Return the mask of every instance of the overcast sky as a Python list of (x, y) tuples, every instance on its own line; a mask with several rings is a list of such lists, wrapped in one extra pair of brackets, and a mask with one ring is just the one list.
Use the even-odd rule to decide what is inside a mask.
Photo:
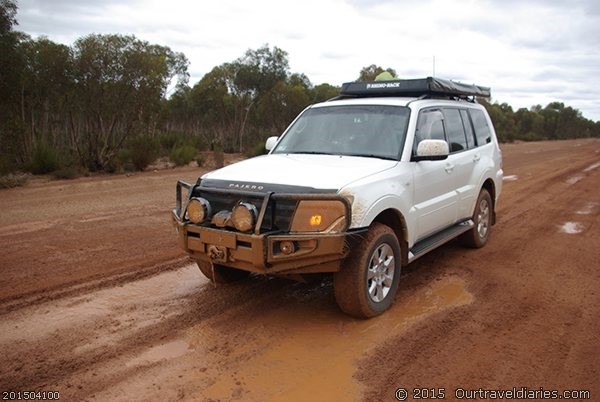
[(560, 101), (579, 110), (589, 119), (600, 121), (600, 0), (491, 0), (487, 1), (465, 0), (305, 0), (299, 1), (255, 0), (245, 1), (221, 0), (18, 0), (18, 29), (36, 37), (43, 35), (54, 41), (70, 45), (78, 38), (90, 33), (134, 34), (138, 38), (170, 47), (173, 51), (182, 52), (190, 59), (191, 86), (213, 67), (240, 57), (248, 49), (256, 49), (267, 43), (287, 51), (292, 72), (305, 73), (313, 84), (327, 83), (336, 85), (356, 79), (361, 68), (372, 64), (394, 68), (401, 78), (418, 78), (432, 75), (435, 55), (435, 76), (492, 87), (493, 100), (508, 103), (515, 108)]

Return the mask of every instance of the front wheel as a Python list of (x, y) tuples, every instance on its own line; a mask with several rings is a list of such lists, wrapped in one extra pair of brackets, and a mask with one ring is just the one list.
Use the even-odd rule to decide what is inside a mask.
[(401, 268), (401, 255), (399, 242), (394, 232), (389, 226), (375, 222), (370, 228), (362, 242), (352, 251), (346, 259), (344, 265), (340, 271), (334, 274), (334, 290), (336, 301), (342, 311), (350, 315), (361, 318), (369, 318), (380, 314), (389, 308), (394, 299), (398, 286)]
[(489, 193), (486, 189), (482, 189), (478, 197), (472, 219), (474, 223), (474, 227), (468, 231), (461, 235), (460, 239), (463, 245), (473, 248), (481, 248), (486, 244), (489, 238), (491, 228), (493, 212), (493, 206), (492, 199)]
[(197, 264), (201, 272), (210, 280), (215, 283), (227, 283), (237, 281), (244, 279), (249, 276), (250, 272), (227, 267), (218, 264), (214, 264), (214, 271), (211, 263), (203, 261), (197, 261)]

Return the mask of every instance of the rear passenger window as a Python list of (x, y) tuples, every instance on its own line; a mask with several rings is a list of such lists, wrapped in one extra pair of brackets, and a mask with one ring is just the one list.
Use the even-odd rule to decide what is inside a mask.
[(467, 141), (467, 145), (469, 149), (474, 148), (475, 146), (475, 142), (473, 130), (469, 116), (467, 111), (461, 108), (460, 113), (462, 120), (463, 126), (465, 130)]
[(491, 142), (491, 132), (486, 120), (485, 115), (481, 110), (469, 110), (472, 120), (477, 140), (477, 145), (483, 145), (487, 143)]
[(467, 142), (463, 125), (459, 110), (457, 109), (443, 109), (443, 113), (445, 118), (445, 125), (447, 141), (448, 141), (451, 153), (455, 152), (459, 152), (467, 149)]

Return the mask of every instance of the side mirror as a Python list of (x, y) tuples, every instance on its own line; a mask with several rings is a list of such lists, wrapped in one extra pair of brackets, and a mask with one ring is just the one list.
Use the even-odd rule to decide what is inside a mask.
[(433, 161), (438, 160), (443, 160), (447, 158), (449, 154), (449, 146), (447, 142), (443, 140), (427, 139), (419, 142), (417, 149), (417, 154), (413, 157), (413, 161), (418, 161), (429, 160)]
[(271, 151), (273, 149), (277, 142), (279, 138), (278, 136), (274, 136), (270, 137), (266, 140), (265, 147), (267, 151)]

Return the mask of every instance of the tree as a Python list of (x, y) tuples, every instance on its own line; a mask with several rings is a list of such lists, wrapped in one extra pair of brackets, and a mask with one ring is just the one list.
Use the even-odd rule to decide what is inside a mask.
[(395, 70), (391, 68), (383, 69), (382, 67), (372, 64), (372, 65), (365, 67), (361, 69), (359, 77), (356, 81), (374, 81), (376, 77), (380, 74), (385, 71), (389, 72), (392, 76), (397, 77), (397, 74)]
[(0, 156), (0, 173), (13, 170), (22, 163), (24, 154), (22, 140), (23, 126), (19, 117), (19, 103), (20, 93), (19, 86), (24, 65), (22, 55), (19, 48), (20, 43), (26, 36), (12, 30), (17, 23), (16, 18), (17, 7), (15, 1), (9, 0), (0, 0), (0, 148), (2, 152)]
[(109, 35), (91, 35), (78, 39), (73, 47), (74, 57), (73, 77), (75, 91), (70, 119), (70, 123), (78, 153), (83, 163), (93, 170), (102, 169), (116, 154), (127, 138), (142, 134), (153, 134), (156, 127), (156, 116), (160, 111), (161, 101), (171, 80), (176, 77), (181, 85), (187, 81), (187, 60), (183, 54), (173, 52), (167, 47), (152, 45), (133, 36)]
[(339, 87), (335, 87), (327, 83), (323, 83), (314, 87), (312, 90), (312, 103), (321, 102), (333, 98), (339, 95), (340, 89)]
[(243, 139), (250, 114), (254, 107), (278, 82), (286, 80), (289, 73), (289, 64), (286, 52), (279, 48), (275, 47), (271, 50), (267, 45), (255, 50), (249, 50), (240, 58), (230, 65), (234, 74), (234, 84), (233, 91), (240, 101), (238, 104), (238, 115), (243, 116), (239, 130), (239, 152), (243, 152)]
[(193, 114), (192, 118), (194, 130), (194, 134), (198, 133), (206, 138), (206, 142), (211, 144), (211, 148), (233, 149), (240, 129), (243, 116), (243, 110), (239, 105), (242, 101), (236, 94), (236, 90), (234, 82), (235, 76), (235, 67), (229, 62), (214, 68), (201, 79), (192, 89), (190, 93), (190, 106)]
[(59, 133), (62, 129), (61, 121), (66, 108), (72, 85), (71, 79), (72, 65), (72, 57), (70, 49), (64, 45), (55, 43), (44, 37), (34, 40), (28, 40), (21, 43), (25, 62), (21, 83), (21, 110), (23, 123), (27, 126), (27, 135), (24, 140), (27, 152), (31, 152), (35, 145), (39, 142), (56, 146), (65, 144), (64, 138), (59, 138)]

